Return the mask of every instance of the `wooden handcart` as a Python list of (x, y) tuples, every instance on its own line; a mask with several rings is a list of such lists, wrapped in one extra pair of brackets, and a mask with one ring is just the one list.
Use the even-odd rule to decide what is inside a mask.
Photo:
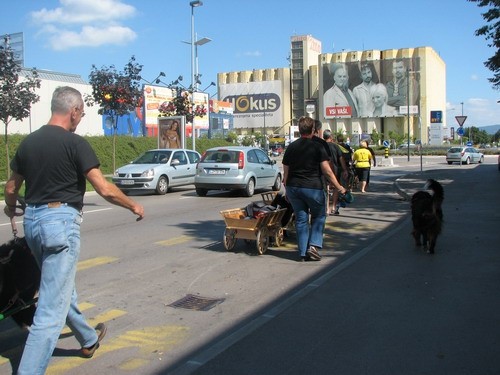
[(246, 217), (246, 208), (239, 208), (220, 211), (224, 219), (226, 226), (223, 238), (224, 246), (228, 252), (234, 248), (237, 239), (244, 239), (247, 243), (254, 239), (256, 242), (256, 247), (258, 254), (262, 255), (267, 251), (271, 237), (273, 237), (276, 246), (281, 246), (283, 242), (284, 234), (281, 222), (286, 209), (278, 209), (274, 211), (270, 211), (263, 213), (259, 218), (252, 218)]

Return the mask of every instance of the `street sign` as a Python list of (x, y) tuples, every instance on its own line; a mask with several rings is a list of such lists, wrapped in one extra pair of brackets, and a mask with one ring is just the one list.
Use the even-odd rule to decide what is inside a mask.
[(470, 142), (470, 141), (466, 143), (466, 146), (471, 147), (473, 145), (472, 142)]
[(442, 111), (431, 111), (430, 120), (431, 118), (431, 123), (442, 123)]
[(464, 129), (461, 125), (457, 130), (456, 128), (456, 134), (460, 136), (463, 136), (464, 134)]
[[(409, 114), (418, 114), (419, 112), (419, 107), (415, 105), (411, 105), (410, 107), (409, 105)], [(408, 106), (400, 106), (399, 109), (399, 113), (400, 115), (404, 115), (408, 114)]]
[(460, 127), (461, 126), (462, 126), (466, 120), (467, 118), (467, 116), (455, 116), (455, 118), (457, 121)]
[(387, 148), (388, 146), (389, 148), (390, 143), (389, 145), (389, 141), (385, 140), (383, 142), (383, 146)]

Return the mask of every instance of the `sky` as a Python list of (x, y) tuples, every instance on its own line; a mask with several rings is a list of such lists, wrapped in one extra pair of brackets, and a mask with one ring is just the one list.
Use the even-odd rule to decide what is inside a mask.
[[(475, 30), (486, 24), (481, 14), (487, 10), (468, 0), (379, 0), (352, 0), (348, 1), (330, 0), (202, 0), (204, 5), (194, 8), (194, 24), (197, 38), (210, 37), (210, 42), (198, 47), (198, 62), (202, 85), (198, 87), (213, 96), (217, 88), (209, 86), (211, 82), (217, 82), (217, 73), (245, 70), (288, 67), (291, 35), (311, 35), (322, 42), (322, 53), (425, 47), (432, 47), (446, 63), (446, 93), (448, 126), (458, 126), (454, 117), (462, 114), (468, 117), (463, 127), (474, 126), (479, 127), (500, 124), (500, 91), (494, 90), (488, 79), (493, 76), (483, 63), (496, 52), (483, 37), (474, 35)], [(26, 67), (80, 75), (87, 81), (93, 65), (99, 68), (113, 65), (121, 72), (132, 56), (144, 67), (141, 74), (146, 81), (153, 81), (162, 71), (166, 75), (160, 79), (167, 84), (182, 76), (185, 87), (191, 85), (191, 0), (25, 0), (13, 2), (2, 0), (4, 11), (8, 7), (8, 17), (2, 17), (0, 35), (20, 32), (24, 34), (24, 58)]]

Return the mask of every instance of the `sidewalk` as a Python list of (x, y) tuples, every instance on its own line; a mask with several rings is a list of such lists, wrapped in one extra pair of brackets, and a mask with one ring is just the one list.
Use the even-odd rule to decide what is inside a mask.
[[(200, 352), (195, 354), (169, 374), (260, 374), (324, 374), (347, 375), (368, 374), (372, 375), (471, 374), (500, 374), (500, 259), (498, 229), (500, 218), (498, 211), (500, 178), (495, 165), (488, 168), (431, 171), (407, 176), (397, 181), (394, 188), (406, 199), (423, 186), (427, 178), (436, 178), (443, 184), (445, 191), (444, 214), (445, 226), (433, 256), (413, 246), (407, 201), (385, 201), (369, 194), (356, 200), (349, 217), (340, 219), (336, 226), (342, 228), (342, 220), (353, 220), (361, 211), (364, 216), (383, 207), (384, 215), (400, 215), (402, 207), (407, 210), (405, 215), (371, 240), (366, 240), (356, 233), (358, 251), (347, 259), (312, 280), (293, 296), (264, 312), (245, 326), (215, 341)], [(344, 242), (335, 247), (344, 251)], [(376, 216), (373, 221), (384, 219)]]

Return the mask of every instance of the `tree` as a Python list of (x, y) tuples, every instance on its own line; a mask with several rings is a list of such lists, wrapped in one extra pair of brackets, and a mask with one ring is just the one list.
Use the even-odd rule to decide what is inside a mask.
[(174, 91), (177, 93), (175, 98), (168, 102), (164, 102), (160, 105), (159, 110), (159, 116), (164, 116), (168, 117), (173, 116), (185, 116), (187, 122), (192, 122), (195, 116), (202, 116), (206, 115), (207, 111), (206, 107), (203, 105), (196, 105), (193, 109), (193, 104), (191, 100), (192, 93), (188, 91), (181, 91), (174, 87)]
[(39, 101), (39, 97), (34, 91), (41, 86), (36, 69), (26, 70), (27, 74), (21, 79), (20, 75), (22, 68), (14, 61), (14, 54), (8, 43), (8, 38), (5, 39), (5, 47), (0, 46), (0, 119), (5, 125), (4, 132), (6, 151), (7, 169), (8, 176), (10, 176), (10, 163), (8, 137), (8, 126), (12, 119), (20, 121), (30, 115), (31, 105)]
[(493, 84), (493, 88), (500, 89), (500, 0), (468, 0), (468, 1), (477, 3), (478, 7), (490, 7), (485, 13), (481, 13), (487, 23), (488, 24), (474, 31), (476, 36), (485, 36), (485, 40), (492, 40), (487, 46), (496, 48), (496, 53), (483, 64), (494, 73), (493, 78), (487, 79)]
[(89, 81), (92, 87), (92, 95), (85, 95), (85, 102), (88, 106), (92, 106), (96, 104), (100, 106), (98, 113), (101, 115), (107, 115), (111, 117), (113, 128), (113, 169), (116, 169), (115, 161), (116, 157), (116, 139), (118, 123), (118, 117), (126, 114), (138, 107), (143, 99), (140, 81), (141, 79), (140, 73), (143, 66), (137, 63), (133, 55), (125, 66), (123, 71), (117, 71), (114, 65), (108, 67), (104, 66), (100, 69), (93, 65), (89, 77)]
[(490, 138), (490, 137), (486, 131), (473, 126), (465, 128), (464, 137), (465, 138), (466, 138), (475, 144), (484, 144), (489, 142)]

